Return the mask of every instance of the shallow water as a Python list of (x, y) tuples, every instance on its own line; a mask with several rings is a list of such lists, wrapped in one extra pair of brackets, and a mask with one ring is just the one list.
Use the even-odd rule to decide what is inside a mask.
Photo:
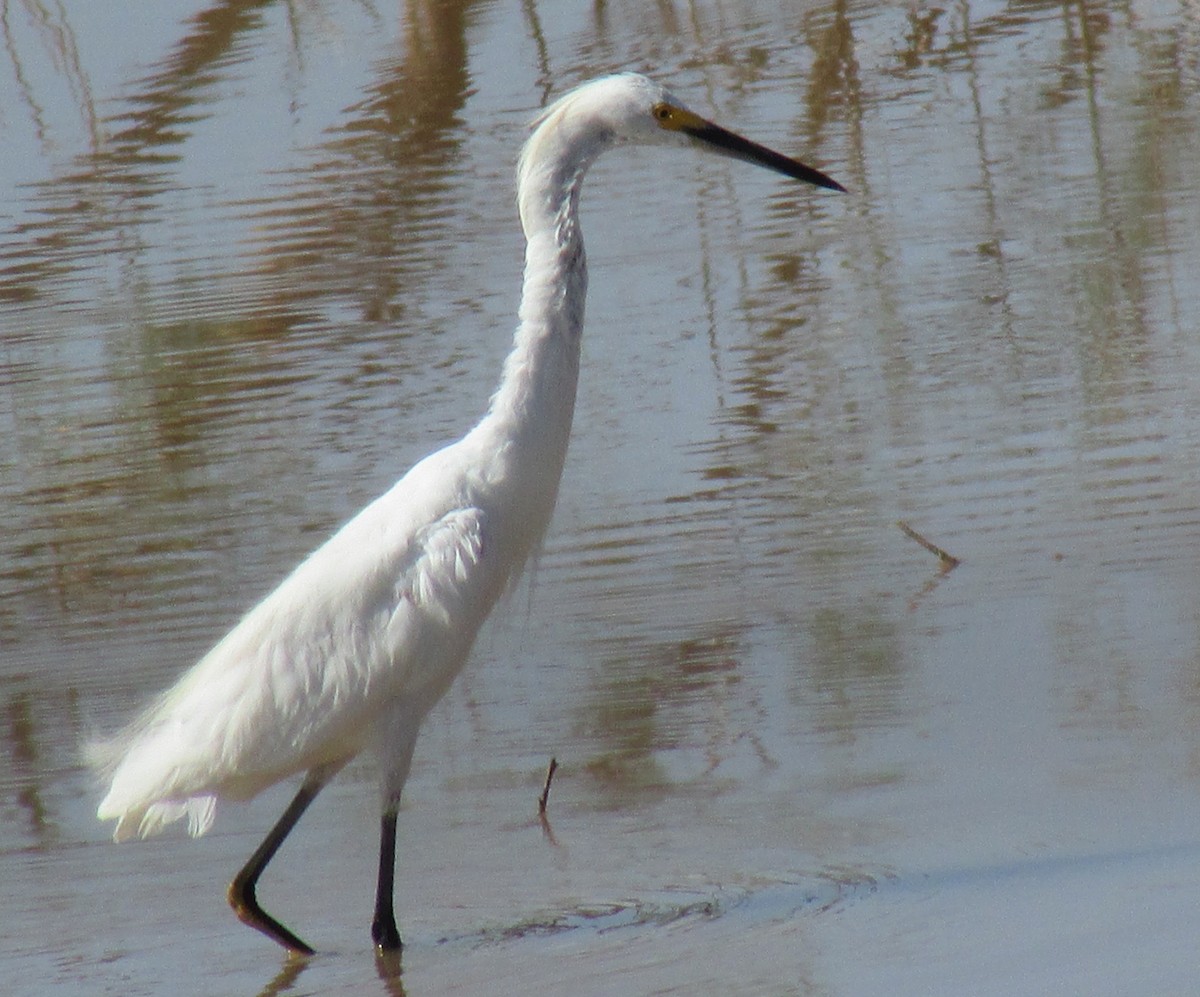
[[(236, 994), (611, 992), (878, 994), (1192, 993), (1200, 915), (1200, 335), (1200, 15), (1193, 4), (659, 5), (160, 4), (137, 23), (103, 4), (5, 5), (0, 68), (0, 752), (0, 966), (13, 993)], [(724, 161), (638, 150), (598, 164), (583, 198), (592, 287), (577, 418), (557, 515), (534, 575), (501, 611), (422, 735), (402, 814), (396, 910), (406, 942), (402, 968), (375, 966), (368, 944), (377, 815), (371, 763), (356, 763), (321, 796), (266, 877), (263, 902), (321, 953), (296, 965), (228, 914), (223, 886), (285, 804), (292, 786), (221, 812), (212, 833), (115, 847), (93, 815), (99, 794), (79, 750), (169, 683), (304, 554), (428, 450), (463, 431), (483, 409), (510, 339), (521, 258), (510, 177), (527, 118), (571, 83), (620, 67), (652, 71), (706, 115), (826, 169), (852, 190), (841, 198)], [(950, 572), (895, 525), (900, 519), (963, 561)], [(551, 755), (560, 761), (544, 826), (535, 803)]]

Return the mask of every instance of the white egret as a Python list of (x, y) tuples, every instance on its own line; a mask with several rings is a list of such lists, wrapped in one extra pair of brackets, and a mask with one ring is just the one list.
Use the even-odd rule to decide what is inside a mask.
[(518, 206), (527, 246), (518, 328), (497, 390), (484, 417), (462, 439), (429, 455), (319, 547), (134, 723), (94, 755), (112, 783), (97, 812), (100, 820), (116, 819), (115, 840), (150, 835), (186, 815), (192, 836), (212, 826), (217, 800), (245, 800), (289, 776), (305, 773), (298, 794), (229, 887), (228, 899), (240, 919), (297, 954), (314, 950), (258, 906), (255, 886), (275, 852), (322, 787), (364, 748), (373, 748), (380, 766), (382, 806), (379, 870), (372, 938), (381, 953), (402, 947), (392, 908), (397, 812), (421, 722), (463, 666), (481, 625), (540, 542), (551, 518), (568, 444), (577, 384), (587, 276), (577, 207), (585, 173), (599, 154), (619, 145), (642, 144), (709, 149), (832, 190), (844, 189), (823, 173), (724, 130), (689, 110), (660, 85), (638, 74), (622, 74), (592, 81), (567, 94), (542, 113), (518, 161)]

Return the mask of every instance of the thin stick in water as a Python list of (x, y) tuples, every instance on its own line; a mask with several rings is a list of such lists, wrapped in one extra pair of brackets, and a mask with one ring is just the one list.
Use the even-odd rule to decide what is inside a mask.
[(551, 757), (545, 778), (543, 790), (538, 801), (538, 811), (541, 816), (546, 813), (548, 798), (553, 777), (558, 766), (556, 758)]
[(916, 531), (910, 525), (903, 521), (897, 521), (897, 525), (904, 534), (919, 544), (938, 558), (944, 571), (948, 571), (961, 564), (960, 560), (952, 555), (942, 548), (934, 544)]

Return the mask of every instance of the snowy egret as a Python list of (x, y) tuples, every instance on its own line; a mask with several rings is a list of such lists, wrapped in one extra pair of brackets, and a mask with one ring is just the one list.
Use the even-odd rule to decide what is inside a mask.
[(314, 951), (259, 906), (255, 893), (257, 881), (285, 838), (324, 785), (365, 747), (378, 754), (382, 801), (379, 868), (372, 938), (380, 953), (402, 947), (392, 910), (397, 812), (421, 722), (461, 669), (484, 620), (540, 542), (552, 515), (568, 443), (577, 383), (587, 277), (577, 204), (586, 170), (603, 151), (624, 144), (660, 144), (713, 150), (831, 190), (844, 189), (823, 173), (723, 129), (690, 111), (661, 86), (638, 74), (622, 74), (592, 81), (565, 95), (541, 114), (518, 162), (518, 207), (527, 245), (519, 323), (498, 389), (481, 421), (460, 440), (428, 456), (318, 548), (137, 720), (93, 756), (112, 783), (97, 812), (100, 820), (116, 819), (115, 840), (146, 836), (185, 816), (192, 836), (212, 826), (217, 800), (245, 800), (285, 778), (305, 773), (298, 794), (229, 887), (228, 898), (239, 918), (296, 954)]

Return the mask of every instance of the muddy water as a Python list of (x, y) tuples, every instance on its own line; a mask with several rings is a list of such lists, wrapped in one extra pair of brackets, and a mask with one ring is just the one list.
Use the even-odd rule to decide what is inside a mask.
[[(687, 4), (162, 4), (137, 19), (101, 4), (8, 4), (0, 76), (0, 967), (14, 993), (614, 993), (1188, 993), (1195, 981), (1200, 878), (1200, 329), (1200, 15), (1188, 4)], [(584, 198), (592, 284), (577, 421), (557, 516), (535, 574), (500, 613), (422, 736), (402, 820), (396, 906), (407, 945), (402, 967), (376, 967), (368, 947), (377, 811), (371, 765), (352, 766), (318, 801), (262, 885), (266, 904), (322, 952), (294, 965), (228, 915), (222, 887), (287, 801), (288, 786), (222, 812), (211, 835), (114, 847), (92, 815), (100, 792), (80, 763), (81, 744), (117, 726), (192, 661), (304, 554), (432, 447), (461, 433), (483, 409), (511, 335), (522, 249), (512, 207), (511, 169), (530, 114), (571, 83), (621, 67), (654, 72), (705, 114), (827, 169), (852, 191), (839, 198), (725, 162), (647, 151), (615, 153), (596, 167)], [(895, 525), (900, 519), (963, 561), (951, 572)], [(549, 757), (560, 760), (545, 826), (534, 807)]]

